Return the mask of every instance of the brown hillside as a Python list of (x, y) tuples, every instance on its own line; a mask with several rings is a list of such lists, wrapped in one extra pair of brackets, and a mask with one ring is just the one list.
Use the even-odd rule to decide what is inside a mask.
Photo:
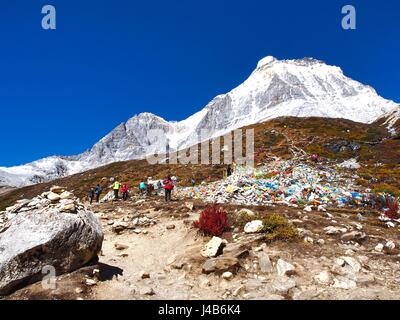
[[(285, 158), (293, 156), (293, 148), (298, 147), (310, 154), (315, 153), (330, 159), (337, 160), (358, 157), (360, 161), (369, 165), (360, 169), (361, 176), (360, 183), (375, 188), (384, 187), (400, 194), (400, 139), (388, 139), (388, 133), (385, 128), (376, 124), (364, 124), (342, 119), (284, 117), (242, 128), (255, 130), (255, 155), (256, 165), (266, 161), (268, 154), (273, 154)], [(0, 195), (0, 210), (13, 204), (16, 200), (24, 198), (31, 198), (49, 189), (52, 184), (62, 185), (80, 197), (85, 197), (89, 188), (100, 182), (105, 189), (110, 186), (109, 178), (116, 177), (122, 182), (126, 182), (136, 188), (140, 181), (149, 177), (161, 179), (169, 174), (178, 176), (181, 185), (187, 185), (193, 176), (198, 182), (205, 180), (210, 176), (212, 181), (220, 179), (223, 175), (224, 165), (171, 165), (163, 164), (151, 165), (145, 160), (132, 160), (134, 161), (118, 162), (51, 182), (13, 190), (4, 195)], [(378, 169), (372, 170), (375, 163), (383, 163)]]

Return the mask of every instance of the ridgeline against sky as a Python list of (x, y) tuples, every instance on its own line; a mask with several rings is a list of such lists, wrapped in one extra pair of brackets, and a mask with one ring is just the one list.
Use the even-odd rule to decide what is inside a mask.
[(400, 27), (398, 23), (400, 4), (396, 1), (351, 1), (357, 10), (357, 30), (342, 30), (341, 25), (343, 3), (339, 1), (210, 1), (154, 1), (150, 3), (124, 0), (87, 2), (75, 0), (66, 1), (52, 0), (48, 2), (57, 8), (57, 30), (43, 30), (41, 26), (43, 1), (28, 1), (16, 0), (0, 4), (0, 22), (2, 33), (0, 72), (1, 136), (0, 147), (2, 151), (0, 166), (9, 166), (24, 163), (53, 154), (78, 154), (91, 146), (118, 124), (141, 112), (152, 112), (168, 120), (181, 120), (198, 111), (216, 95), (227, 92), (244, 81), (260, 58), (269, 55), (282, 59), (313, 57), (341, 67), (347, 76), (374, 87), (382, 97), (399, 102), (400, 98), (398, 86), (400, 82), (399, 35)]

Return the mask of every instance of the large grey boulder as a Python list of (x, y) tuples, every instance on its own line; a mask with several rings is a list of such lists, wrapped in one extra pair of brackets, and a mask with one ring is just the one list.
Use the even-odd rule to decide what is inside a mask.
[(89, 211), (78, 203), (79, 210), (75, 213), (60, 212), (59, 206), (48, 206), (20, 213), (8, 222), (0, 232), (0, 295), (6, 295), (18, 288), (40, 280), (47, 274), (41, 274), (45, 265), (54, 267), (57, 275), (72, 271), (83, 266), (95, 258), (101, 249), (103, 240), (103, 234), (100, 223), (93, 213)]

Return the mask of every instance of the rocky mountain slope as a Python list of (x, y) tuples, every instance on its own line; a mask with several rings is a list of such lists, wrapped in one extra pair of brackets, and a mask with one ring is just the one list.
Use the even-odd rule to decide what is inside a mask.
[[(283, 117), (243, 128), (243, 130), (250, 128), (254, 129), (255, 135), (255, 161), (256, 165), (268, 160), (270, 156), (276, 156), (286, 159), (293, 156), (292, 148), (300, 148), (309, 154), (317, 153), (323, 157), (339, 163), (347, 159), (357, 158), (361, 166), (354, 174), (359, 174), (359, 183), (369, 188), (390, 191), (400, 195), (400, 140), (390, 136), (384, 126), (375, 123), (371, 124), (364, 124), (342, 119), (310, 118)], [(127, 182), (133, 188), (137, 187), (140, 181), (149, 177), (156, 179), (162, 179), (168, 174), (176, 175), (180, 179), (179, 186), (189, 185), (192, 177), (200, 182), (210, 177), (212, 181), (220, 180), (223, 174), (224, 165), (215, 166), (203, 165), (186, 165), (182, 164), (172, 165), (161, 164), (157, 165), (151, 165), (145, 160), (130, 160), (132, 161), (117, 162), (49, 182), (29, 186), (9, 191), (5, 194), (0, 195), (0, 211), (20, 199), (35, 197), (50, 188), (54, 183), (64, 186), (75, 193), (80, 199), (86, 197), (89, 188), (101, 182), (106, 192), (110, 184), (109, 178), (117, 176), (121, 182)]]
[[(246, 81), (228, 93), (217, 96), (199, 112), (180, 122), (170, 122), (150, 113), (142, 113), (121, 124), (97, 143), (89, 150), (77, 156), (69, 157), (51, 157), (39, 160), (26, 165), (8, 168), (0, 167), (0, 186), (14, 186), (19, 187), (48, 181), (98, 167), (113, 162), (144, 158), (146, 154), (165, 152), (167, 144), (171, 149), (180, 149), (188, 147), (200, 141), (219, 136), (238, 128), (283, 116), (341, 118), (363, 123), (370, 123), (385, 115), (394, 116), (393, 110), (398, 106), (393, 102), (380, 97), (373, 88), (346, 77), (339, 67), (328, 65), (320, 61), (308, 58), (297, 60), (278, 60), (272, 57), (262, 59)], [(158, 138), (152, 137), (152, 130), (157, 130)], [(159, 139), (163, 135), (166, 141)]]
[[(39, 282), (19, 290), (3, 299), (18, 300), (47, 299), (54, 300), (66, 299), (77, 300), (185, 299), (252, 300), (376, 300), (397, 299), (400, 287), (399, 270), (399, 252), (400, 242), (398, 228), (388, 228), (385, 222), (379, 220), (379, 214), (366, 208), (348, 209), (329, 208), (326, 212), (291, 207), (222, 205), (232, 224), (232, 229), (217, 239), (205, 236), (193, 229), (193, 223), (206, 206), (202, 201), (175, 201), (168, 203), (157, 197), (144, 198), (134, 197), (126, 202), (121, 201), (96, 205), (91, 208), (100, 220), (105, 237), (98, 264), (81, 269), (75, 272), (57, 277), (57, 288), (46, 288)], [(277, 215), (297, 231), (295, 238), (268, 240), (266, 233), (246, 233), (240, 223), (242, 217), (250, 214), (265, 218)]]

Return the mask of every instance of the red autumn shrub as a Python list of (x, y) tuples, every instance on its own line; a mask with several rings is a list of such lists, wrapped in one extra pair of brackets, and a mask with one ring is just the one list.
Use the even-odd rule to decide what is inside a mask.
[(400, 218), (399, 207), (399, 200), (398, 198), (387, 195), (385, 197), (386, 206), (387, 210), (384, 211), (384, 214), (389, 218), (394, 220)]
[(222, 235), (224, 231), (228, 230), (230, 227), (227, 215), (225, 211), (215, 204), (211, 206), (207, 206), (204, 211), (200, 215), (199, 220), (194, 222), (194, 227), (198, 228), (201, 231), (205, 234), (214, 236), (218, 236)]

